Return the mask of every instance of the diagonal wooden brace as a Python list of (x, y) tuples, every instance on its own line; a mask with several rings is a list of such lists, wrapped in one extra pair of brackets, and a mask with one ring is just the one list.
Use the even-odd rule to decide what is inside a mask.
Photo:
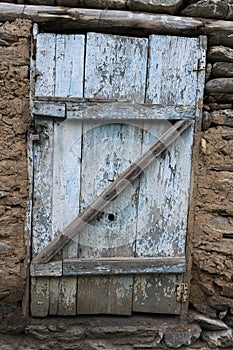
[(108, 204), (112, 201), (127, 187), (129, 183), (133, 183), (134, 181), (155, 158), (157, 157), (187, 129), (194, 122), (189, 120), (183, 120), (177, 122), (172, 126), (154, 142), (150, 148), (125, 170), (121, 173), (117, 179), (113, 182), (86, 208), (46, 247), (32, 260), (32, 263), (47, 263), (71, 240), (80, 232), (81, 232), (86, 225), (98, 217), (98, 216)]

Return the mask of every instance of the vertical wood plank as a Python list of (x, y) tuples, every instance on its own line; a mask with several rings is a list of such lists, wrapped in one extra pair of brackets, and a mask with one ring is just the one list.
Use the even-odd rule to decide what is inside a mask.
[[(84, 127), (82, 159), (82, 181), (81, 198), (82, 208), (87, 206), (97, 196), (134, 160), (141, 154), (141, 128), (136, 125), (125, 125), (117, 123), (101, 124), (86, 122)], [(128, 188), (113, 202), (109, 204), (99, 218), (87, 226), (79, 235), (79, 257), (86, 258), (126, 256), (134, 256), (137, 210), (137, 197), (139, 181), (135, 181), (134, 185), (129, 184)], [(123, 308), (128, 315), (129, 311), (130, 286), (132, 286), (133, 280), (133, 276), (109, 278), (106, 280), (101, 277), (92, 278), (93, 286), (89, 291), (89, 309), (87, 304), (85, 304), (85, 313), (93, 313), (93, 303), (101, 306), (101, 311), (95, 313), (108, 313), (113, 311), (111, 303), (114, 303), (114, 313), (119, 314)], [(88, 279), (81, 277), (78, 280), (78, 310), (82, 313), (84, 313), (82, 306)], [(117, 284), (125, 284), (128, 279), (127, 293), (121, 295), (116, 294), (115, 289)], [(102, 295), (103, 291), (102, 283), (107, 283), (107, 288), (109, 295), (114, 296), (115, 302), (106, 296), (104, 304)]]
[(62, 277), (60, 280), (60, 287), (58, 305), (58, 314), (60, 315), (69, 316), (76, 315), (77, 295), (77, 278), (75, 277)]
[(55, 90), (55, 96), (70, 97), (83, 97), (83, 85), (84, 63), (84, 57), (85, 39), (84, 35), (61, 35), (56, 35), (56, 67)]
[[(40, 142), (34, 144), (34, 191), (33, 214), (33, 226), (32, 249), (32, 255), (33, 257), (45, 247), (52, 239), (54, 237), (52, 233), (52, 198), (53, 168), (52, 170), (54, 145), (53, 140), (53, 121), (48, 119), (43, 121), (44, 124), (40, 124), (43, 129), (41, 136)], [(37, 119), (37, 122), (43, 123)]]
[(36, 71), (35, 94), (37, 96), (54, 96), (55, 82), (55, 59), (56, 39), (56, 35), (48, 33), (37, 34), (36, 57)]
[(177, 302), (176, 297), (176, 293), (178, 284), (182, 282), (183, 278), (182, 274), (166, 274), (162, 275), (156, 275), (138, 276), (134, 284), (133, 311), (136, 312), (163, 313), (161, 314), (180, 314), (181, 304)]
[[(52, 225), (53, 235), (57, 234), (61, 231), (79, 214), (80, 206), (80, 183), (81, 179), (80, 176), (82, 129), (82, 122), (77, 120), (67, 120), (63, 121), (55, 121), (54, 126), (54, 151), (53, 172), (52, 213)], [(77, 240), (72, 240), (64, 249), (63, 257), (77, 257)]]
[(132, 100), (136, 102), (144, 102), (146, 74), (148, 40), (141, 38), (132, 38), (115, 35), (92, 33), (87, 33), (87, 40), (85, 72), (85, 97), (90, 98), (112, 98)]
[(77, 314), (106, 314), (127, 315), (131, 315), (132, 305), (132, 278), (127, 276), (123, 277), (115, 277), (92, 277), (79, 279), (80, 283), (79, 281), (78, 297)]
[[(82, 159), (82, 178), (81, 197), (82, 209), (90, 203), (113, 181), (114, 181), (123, 170), (141, 154), (141, 129), (133, 125), (115, 123), (103, 124), (99, 124), (91, 122), (86, 122), (84, 128)], [(99, 218), (87, 226), (79, 235), (79, 256), (84, 258), (124, 256), (134, 256), (135, 235), (136, 231), (137, 205), (138, 181), (133, 185), (129, 184), (128, 188), (115, 200), (109, 204)]]
[(162, 104), (168, 104), (195, 105), (196, 101), (198, 58), (197, 54), (198, 50), (198, 38), (190, 38), (173, 36), (151, 35), (149, 39), (149, 47), (150, 53), (149, 57), (147, 91), (146, 101), (148, 102)]
[(57, 315), (58, 311), (58, 307), (59, 291), (60, 278), (58, 277), (50, 277), (50, 283), (49, 288), (50, 286), (49, 304), (49, 315)]
[(37, 277), (39, 278), (32, 277), (31, 280), (31, 315), (35, 317), (44, 317), (48, 315), (49, 305), (49, 277)]
[[(179, 256), (185, 256), (185, 246), (187, 226), (188, 205), (189, 201), (192, 146), (193, 140), (193, 128), (190, 127), (167, 149), (165, 153), (155, 160), (145, 171), (141, 178), (139, 195), (136, 252), (136, 256), (145, 256), (149, 257), (162, 256), (172, 257)], [(144, 131), (143, 148), (147, 148), (149, 144), (171, 125), (168, 121), (148, 122), (144, 123)]]

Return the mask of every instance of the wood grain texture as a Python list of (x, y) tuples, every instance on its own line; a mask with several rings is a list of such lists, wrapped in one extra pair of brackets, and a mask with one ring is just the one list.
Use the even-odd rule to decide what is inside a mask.
[(179, 135), (191, 125), (193, 121), (180, 121), (171, 127), (139, 158), (126, 169), (122, 172), (120, 176), (99, 195), (88, 207), (83, 210), (81, 214), (68, 225), (46, 248), (33, 259), (33, 263), (47, 263), (63, 248), (65, 244), (75, 237), (78, 233), (83, 231), (84, 227), (99, 216), (100, 212), (112, 201), (117, 198), (119, 194), (143, 172), (145, 168), (173, 142), (179, 137)]
[[(88, 33), (85, 60), (85, 80), (77, 97), (70, 85), (75, 74), (74, 83), (83, 73), (76, 75), (78, 69), (83, 69), (83, 54), (79, 68), (72, 68), (77, 63), (71, 43), (75, 36), (56, 35), (55, 52), (56, 64), (53, 96), (46, 95), (34, 100), (34, 112), (40, 120), (45, 120), (54, 113), (60, 120), (54, 118), (52, 141), (54, 148), (51, 158), (53, 171), (47, 178), (52, 179), (53, 187), (51, 194), (50, 207), (45, 207), (51, 218), (50, 237), (58, 236), (32, 262), (47, 262), (57, 257), (56, 253), (63, 253), (63, 278), (50, 277), (49, 286), (50, 314), (65, 315), (111, 313), (129, 315), (132, 311), (180, 314), (181, 307), (176, 300), (176, 287), (182, 282), (185, 269), (185, 245), (189, 196), (193, 131), (192, 121), (180, 121), (172, 127), (166, 119), (195, 118), (199, 113), (201, 102), (196, 100), (202, 90), (200, 81), (204, 71), (204, 56), (201, 45), (201, 39), (152, 36), (148, 40), (105, 34)], [(41, 265), (35, 265), (31, 272), (35, 275), (41, 273)], [(48, 265), (46, 274), (59, 273)], [(150, 70), (146, 76), (147, 64)], [(129, 122), (120, 123), (123, 118)], [(43, 154), (40, 159), (48, 157)], [(65, 65), (68, 70), (61, 69)]]
[(39, 100), (34, 100), (33, 109), (33, 114), (38, 116), (62, 118), (82, 120), (94, 120), (92, 119), (101, 120), (136, 120), (134, 119), (143, 120), (148, 120), (167, 119), (171, 120), (186, 119), (195, 119), (195, 110), (194, 106), (188, 105), (189, 106), (174, 105), (164, 106), (160, 104), (141, 104), (122, 101), (115, 101), (113, 102), (109, 99), (89, 101), (88, 99), (77, 99), (70, 103), (70, 99), (58, 99), (51, 101), (51, 97), (49, 101)]
[[(52, 184), (53, 182), (52, 205), (52, 227), (53, 235), (56, 235), (64, 229), (80, 212), (80, 194), (81, 172), (81, 154), (82, 132), (82, 123), (79, 121), (63, 120), (65, 121), (56, 121), (54, 124), (54, 148), (53, 177)], [(77, 241), (72, 241), (72, 243), (67, 245), (63, 253), (65, 257), (77, 257)]]
[(58, 315), (70, 316), (75, 315), (76, 315), (76, 311), (77, 287), (77, 278), (68, 276), (69, 277), (62, 277), (60, 280), (60, 287), (58, 301)]
[(54, 146), (53, 121), (48, 119), (40, 121), (40, 125), (42, 125), (43, 131), (40, 136), (40, 143), (34, 143), (34, 191), (33, 214), (32, 222), (33, 226), (32, 249), (32, 256), (34, 256), (46, 246), (47, 246), (53, 237), (52, 230), (52, 195), (53, 187), (51, 186), (52, 180), (52, 174), (53, 154)]
[[(83, 140), (82, 179), (81, 197), (82, 209), (86, 208), (95, 199), (100, 196), (104, 189), (114, 182), (122, 172), (140, 156), (141, 150), (141, 129), (132, 125), (115, 123), (102, 124), (90, 123), (85, 123)], [(110, 197), (105, 197), (106, 206), (97, 220), (88, 223), (79, 234), (79, 257), (86, 258), (124, 256), (134, 256), (133, 250), (136, 228), (136, 218), (137, 214), (136, 205), (136, 199), (138, 188), (138, 182), (132, 183), (128, 182), (129, 186), (120, 194), (120, 188), (117, 186), (118, 195), (113, 202)], [(99, 210), (96, 206), (92, 207)]]
[(141, 274), (164, 273), (180, 273), (185, 271), (185, 258), (166, 258), (109, 258), (87, 259), (65, 259), (63, 263), (63, 275), (91, 276), (96, 275), (123, 275)]
[(37, 34), (36, 55), (36, 74), (35, 91), (35, 95), (42, 96), (54, 96), (55, 82), (55, 59), (56, 39), (56, 35), (49, 33), (44, 33), (42, 34)]
[(197, 82), (197, 64), (198, 42), (198, 38), (189, 38), (173, 36), (152, 35), (149, 39), (149, 48), (150, 52), (148, 70), (148, 80), (146, 101), (154, 104), (191, 105), (195, 107)]
[(84, 47), (85, 49), (84, 40), (84, 35), (71, 35), (43, 33), (37, 35), (36, 43), (36, 74), (35, 95), (42, 96), (62, 96), (64, 97), (69, 96), (82, 97), (83, 95)]
[(50, 277), (49, 284), (50, 289), (49, 302), (49, 315), (57, 315), (58, 311), (59, 290), (60, 282), (60, 278), (58, 277)]
[(83, 97), (83, 85), (84, 63), (84, 52), (85, 44), (84, 46), (85, 35), (72, 35), (58, 34), (56, 37), (56, 58), (55, 91), (54, 96), (70, 96)]
[(87, 41), (85, 69), (85, 89), (84, 96), (88, 98), (126, 98), (133, 101), (141, 103), (144, 102), (147, 61), (147, 52), (148, 40), (146, 39), (123, 37), (105, 34), (87, 33)]
[(176, 297), (177, 286), (182, 282), (183, 278), (183, 274), (177, 274), (163, 275), (159, 275), (143, 276), (138, 276), (134, 283), (133, 308), (133, 312), (147, 312), (151, 313), (172, 314), (180, 314), (181, 304), (177, 302)]
[(62, 276), (62, 261), (54, 261), (47, 264), (31, 264), (30, 267), (30, 274), (32, 277), (39, 276)]
[(32, 277), (31, 280), (31, 315), (35, 317), (45, 317), (48, 315), (49, 307), (49, 277), (37, 277), (39, 278)]
[(66, 116), (66, 107), (65, 103), (60, 103), (58, 102), (54, 103), (49, 102), (45, 102), (38, 100), (33, 102), (33, 109), (32, 111), (35, 116), (39, 116), (47, 118), (50, 117), (61, 118), (65, 118)]
[(77, 314), (104, 314), (127, 315), (131, 315), (132, 303), (132, 277), (125, 276), (125, 277), (112, 276), (110, 277), (88, 277), (90, 278), (83, 277), (79, 277), (78, 282), (78, 293), (77, 310)]
[[(163, 154), (144, 171), (140, 181), (140, 187), (138, 203), (138, 213), (136, 249), (135, 256), (161, 256), (171, 257), (180, 256), (185, 256), (185, 245), (187, 226), (188, 205), (189, 201), (190, 189), (191, 161), (193, 137), (193, 127), (190, 127), (167, 148), (166, 152)], [(143, 151), (168, 128), (168, 121), (159, 121), (155, 123), (150, 122), (144, 123), (144, 128)]]

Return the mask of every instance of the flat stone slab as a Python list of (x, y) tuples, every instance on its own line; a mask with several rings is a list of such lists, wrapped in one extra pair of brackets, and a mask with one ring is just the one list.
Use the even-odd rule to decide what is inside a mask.
[(233, 63), (227, 62), (217, 62), (213, 64), (212, 70), (212, 74), (216, 77), (233, 77)]
[[(70, 7), (74, 7), (99, 8), (118, 9), (118, 10), (122, 9), (122, 10), (127, 8), (126, 4), (126, 0), (100, 0), (102, 1), (94, 0), (57, 0), (55, 5)], [(31, 5), (33, 1), (41, 1), (39, 0), (30, 0)], [(54, 1), (52, 0), (43, 0), (46, 1)]]
[(196, 17), (214, 18), (219, 19), (224, 19), (228, 14), (228, 1), (226, 0), (201, 0), (197, 2), (190, 5), (182, 11), (182, 15)]
[(132, 10), (137, 10), (150, 12), (161, 13), (165, 13), (174, 14), (177, 10), (182, 4), (184, 0), (128, 0), (127, 3), (128, 8)]
[(215, 319), (213, 319), (198, 313), (194, 313), (190, 315), (190, 320), (198, 322), (199, 325), (203, 328), (210, 330), (224, 330), (228, 329), (228, 327), (223, 321)]
[(197, 325), (199, 324), (190, 324), (185, 327), (186, 328), (179, 327), (175, 327), (169, 328), (165, 331), (164, 338), (165, 343), (168, 347), (175, 348), (179, 348), (183, 345), (190, 345), (192, 344), (199, 339), (201, 332), (201, 328)]
[(213, 62), (233, 62), (233, 49), (229, 48), (230, 47), (218, 46), (213, 46), (215, 47), (211, 47), (208, 53), (207, 57), (208, 61)]
[(210, 80), (209, 80), (206, 85), (206, 92), (209, 93), (211, 92), (216, 93), (232, 93), (233, 89), (233, 78), (218, 78)]

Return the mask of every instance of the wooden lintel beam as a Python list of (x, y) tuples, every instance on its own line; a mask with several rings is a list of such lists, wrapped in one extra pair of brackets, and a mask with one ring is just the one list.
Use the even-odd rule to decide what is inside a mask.
[(144, 35), (155, 33), (167, 34), (188, 35), (197, 36), (201, 34), (216, 36), (221, 34), (228, 36), (233, 34), (233, 21), (216, 20), (188, 17), (174, 16), (163, 14), (141, 13), (129, 11), (109, 10), (74, 8), (55, 6), (45, 6), (25, 5), (6, 3), (0, 3), (0, 21), (12, 21), (19, 17), (29, 19), (42, 25), (47, 30), (58, 31), (65, 30), (87, 30), (122, 33)]

